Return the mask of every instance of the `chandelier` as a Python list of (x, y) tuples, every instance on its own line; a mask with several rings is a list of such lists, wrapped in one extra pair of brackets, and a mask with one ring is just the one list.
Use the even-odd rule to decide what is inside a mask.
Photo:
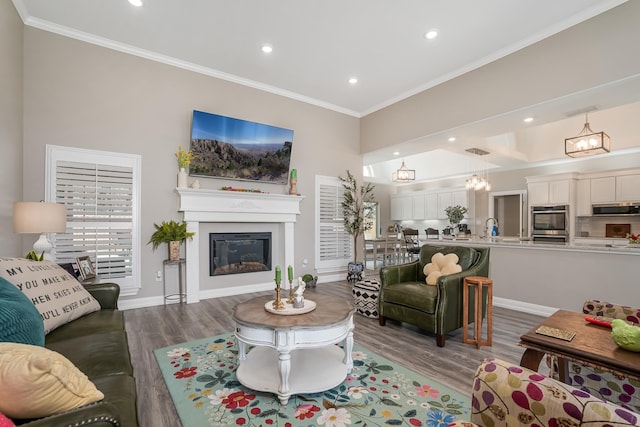
[(584, 157), (593, 155), (602, 154), (610, 152), (610, 137), (604, 132), (595, 132), (591, 130), (588, 120), (588, 114), (586, 114), (585, 124), (581, 132), (575, 137), (565, 139), (565, 154), (570, 157)]
[[(481, 190), (490, 191), (491, 186), (488, 180), (488, 171), (484, 162), (482, 162), (482, 167), (473, 171), (471, 177), (466, 180), (466, 189), (472, 189), (476, 191)], [(474, 160), (477, 160), (478, 157), (489, 154), (489, 152), (476, 148), (471, 148), (466, 150), (468, 152), (474, 154)]]
[(397, 171), (392, 173), (392, 182), (410, 182), (415, 180), (415, 170), (408, 169), (405, 164), (403, 159), (401, 167)]

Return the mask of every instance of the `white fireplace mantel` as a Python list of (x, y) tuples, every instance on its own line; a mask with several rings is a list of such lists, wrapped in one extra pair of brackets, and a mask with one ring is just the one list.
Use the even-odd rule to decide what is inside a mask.
[(192, 240), (186, 240), (186, 261), (187, 303), (200, 302), (200, 249), (199, 231), (200, 223), (230, 223), (234, 222), (255, 223), (280, 223), (284, 225), (284, 265), (295, 265), (294, 254), (294, 224), (300, 212), (300, 204), (304, 196), (200, 189), (188, 189), (176, 188), (179, 198), (177, 210), (183, 212), (188, 231), (196, 232)]

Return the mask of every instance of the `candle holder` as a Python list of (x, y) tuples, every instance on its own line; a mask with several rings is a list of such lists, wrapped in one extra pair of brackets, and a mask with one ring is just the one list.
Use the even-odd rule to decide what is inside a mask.
[(293, 282), (290, 278), (289, 283), (290, 287), (289, 288), (289, 292), (288, 303), (292, 305), (294, 304), (294, 293), (292, 283)]
[(277, 310), (284, 310), (285, 306), (283, 302), (281, 301), (280, 296), (280, 290), (281, 290), (279, 282), (276, 282), (276, 286), (275, 290), (276, 294), (276, 298), (272, 304), (274, 309)]

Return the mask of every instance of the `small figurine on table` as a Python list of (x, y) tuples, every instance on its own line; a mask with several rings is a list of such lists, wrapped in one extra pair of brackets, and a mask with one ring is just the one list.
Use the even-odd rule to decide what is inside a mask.
[(304, 299), (303, 295), (306, 285), (304, 281), (303, 282), (301, 278), (298, 278), (298, 286), (295, 291), (294, 293), (293, 302), (293, 307), (296, 308), (304, 308)]

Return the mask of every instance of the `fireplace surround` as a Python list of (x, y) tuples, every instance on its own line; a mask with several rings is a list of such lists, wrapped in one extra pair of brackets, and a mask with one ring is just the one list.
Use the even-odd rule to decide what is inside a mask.
[[(274, 287), (274, 282), (249, 278), (255, 275), (246, 275), (248, 278), (242, 286), (238, 286), (211, 291), (202, 291), (201, 286), (200, 267), (201, 263), (208, 263), (208, 253), (201, 253), (201, 246), (208, 249), (208, 245), (201, 245), (201, 239), (207, 239), (207, 234), (200, 231), (200, 225), (208, 223), (245, 223), (257, 225), (268, 223), (281, 225), (282, 229), (282, 241), (277, 243), (277, 247), (282, 248), (278, 253), (272, 253), (272, 265), (286, 266), (295, 264), (294, 237), (295, 223), (300, 212), (300, 204), (304, 198), (303, 196), (279, 194), (240, 192), (216, 190), (180, 188), (175, 190), (178, 195), (178, 211), (183, 212), (183, 219), (187, 224), (187, 230), (196, 232), (193, 238), (185, 242), (187, 303), (197, 303), (202, 298), (218, 297), (244, 293), (270, 290)], [(276, 247), (276, 242), (272, 242), (272, 246)]]

